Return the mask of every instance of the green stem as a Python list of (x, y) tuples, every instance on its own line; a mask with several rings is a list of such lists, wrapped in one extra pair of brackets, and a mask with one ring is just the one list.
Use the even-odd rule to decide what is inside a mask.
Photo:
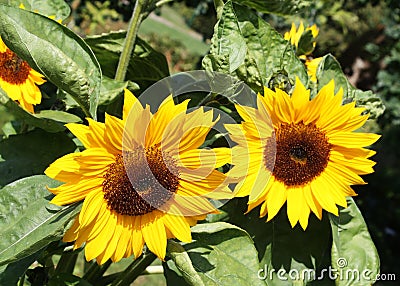
[(55, 271), (55, 273), (70, 273), (72, 274), (74, 270), (79, 251), (75, 251), (73, 252), (64, 252), (61, 257), (58, 263), (57, 264)]
[(114, 280), (114, 282), (110, 285), (113, 286), (121, 286), (130, 285), (146, 268), (148, 266), (156, 259), (156, 257), (153, 253), (149, 252), (141, 256), (130, 264), (118, 279)]
[(123, 49), (120, 57), (117, 69), (115, 76), (115, 80), (124, 81), (129, 63), (135, 44), (135, 42), (140, 25), (141, 21), (142, 21), (144, 16), (143, 11), (144, 6), (147, 4), (147, 0), (136, 0), (136, 2), (130, 22), (127, 33), (124, 43)]
[(105, 264), (99, 265), (95, 262), (90, 266), (88, 270), (84, 275), (82, 278), (83, 279), (93, 284), (95, 284), (103, 275), (110, 266), (113, 263), (111, 262), (113, 261), (109, 260), (104, 263)]

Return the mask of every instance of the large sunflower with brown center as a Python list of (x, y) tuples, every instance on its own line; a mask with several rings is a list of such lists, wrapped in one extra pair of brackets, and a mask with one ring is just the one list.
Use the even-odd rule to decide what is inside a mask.
[[(372, 173), (375, 162), (367, 159), (376, 153), (363, 147), (373, 144), (380, 136), (376, 134), (353, 132), (363, 126), (369, 115), (363, 115), (364, 108), (355, 107), (355, 102), (342, 105), (343, 95), (342, 88), (335, 96), (333, 80), (323, 87), (311, 101), (309, 92), (297, 78), (292, 97), (278, 88), (275, 92), (265, 87), (264, 96), (258, 94), (257, 101), (258, 109), (238, 106), (237, 110), (244, 120), (239, 126), (233, 125), (226, 126), (233, 140), (239, 144), (232, 149), (233, 159), (249, 157), (249, 164), (235, 166), (231, 171), (231, 175), (242, 179), (236, 187), (237, 196), (250, 195), (248, 206), (249, 211), (260, 205), (260, 217), (268, 215), (267, 221), (271, 220), (286, 202), (289, 221), (294, 228), (298, 221), (304, 230), (307, 226), (311, 211), (321, 220), (323, 209), (338, 216), (338, 206), (347, 207), (346, 196), (356, 196), (350, 185), (366, 184), (359, 175)], [(247, 175), (241, 178), (244, 169), (247, 169)], [(268, 128), (272, 123), (273, 133)]]
[(28, 63), (20, 58), (12, 51), (7, 47), (0, 37), (0, 86), (7, 94), (11, 99), (18, 102), (22, 108), (29, 112), (33, 113), (34, 111), (33, 105), (39, 104), (42, 98), (41, 93), (37, 85), (42, 85), (45, 81), (42, 75), (31, 68)]
[(67, 124), (68, 129), (82, 142), (86, 150), (79, 152), (65, 155), (50, 165), (45, 172), (50, 177), (65, 183), (58, 187), (49, 190), (56, 195), (51, 202), (60, 206), (84, 200), (82, 210), (64, 237), (65, 241), (75, 241), (75, 249), (85, 243), (85, 255), (87, 260), (96, 259), (100, 265), (109, 259), (116, 261), (134, 254), (135, 258), (141, 255), (144, 244), (161, 259), (165, 258), (167, 238), (176, 238), (185, 242), (191, 242), (190, 226), (205, 218), (206, 214), (217, 211), (209, 199), (231, 198), (231, 192), (225, 183), (226, 176), (214, 169), (228, 162), (230, 153), (228, 148), (198, 149), (203, 143), (207, 134), (216, 122), (211, 111), (204, 112), (203, 107), (187, 114), (187, 101), (175, 105), (171, 95), (161, 105), (155, 114), (151, 113), (148, 105), (144, 109), (141, 104), (130, 92), (126, 90), (122, 120), (106, 114), (105, 124), (88, 119), (89, 125), (75, 124)]

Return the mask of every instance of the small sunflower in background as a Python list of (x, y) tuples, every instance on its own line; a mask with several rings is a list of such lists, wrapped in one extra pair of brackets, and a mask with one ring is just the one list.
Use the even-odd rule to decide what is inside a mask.
[(19, 103), (22, 108), (30, 113), (34, 113), (34, 105), (40, 104), (42, 97), (41, 92), (38, 86), (46, 82), (42, 75), (31, 68), (28, 63), (20, 58), (12, 51), (8, 48), (0, 37), (0, 86), (11, 99)]
[(313, 82), (317, 81), (316, 75), (318, 66), (323, 57), (313, 58), (312, 53), (316, 46), (316, 39), (319, 33), (319, 30), (316, 24), (309, 26), (305, 28), (303, 22), (301, 22), (297, 30), (296, 26), (293, 22), (291, 28), (290, 32), (285, 32), (284, 39), (289, 41), (296, 49), (296, 53), (299, 58), (304, 61), (306, 66), (308, 75)]
[[(248, 212), (261, 204), (260, 217), (268, 215), (267, 221), (271, 220), (286, 202), (288, 219), (293, 227), (299, 222), (303, 229), (307, 229), (309, 216), (312, 211), (321, 220), (323, 209), (338, 216), (338, 206), (347, 207), (346, 196), (356, 196), (350, 185), (366, 184), (359, 175), (372, 173), (375, 162), (368, 159), (376, 152), (363, 148), (374, 143), (380, 136), (375, 134), (356, 132), (368, 119), (368, 115), (362, 115), (364, 108), (355, 107), (355, 101), (342, 106), (343, 94), (342, 88), (335, 94), (333, 80), (323, 87), (314, 98), (310, 100), (310, 93), (297, 78), (292, 96), (277, 88), (275, 92), (265, 87), (263, 96), (258, 93), (257, 100), (258, 109), (238, 107), (237, 109), (244, 121), (239, 126), (231, 125), (226, 126), (231, 135), (232, 140), (239, 144), (232, 149), (232, 159), (237, 157), (250, 158), (250, 164), (234, 166), (230, 174), (235, 176), (247, 168), (247, 175), (240, 180), (246, 180), (246, 184), (238, 184), (234, 192), (240, 195), (249, 195)], [(272, 137), (267, 127), (272, 124), (274, 132)], [(246, 141), (241, 135), (245, 133)]]
[(303, 58), (307, 55), (311, 54), (314, 49), (316, 45), (315, 40), (319, 33), (319, 30), (315, 24), (306, 28), (304, 26), (303, 22), (301, 22), (297, 30), (296, 26), (293, 22), (291, 28), (290, 32), (285, 32), (284, 39), (290, 41), (291, 44), (297, 48), (297, 54)]
[(213, 112), (200, 108), (187, 114), (187, 101), (175, 105), (171, 95), (164, 101), (155, 114), (151, 114), (149, 106), (144, 107), (129, 91), (125, 91), (122, 120), (106, 114), (105, 124), (88, 119), (89, 125), (75, 124), (66, 124), (67, 128), (82, 142), (87, 150), (65, 155), (50, 165), (45, 172), (48, 176), (66, 184), (48, 190), (56, 195), (51, 202), (57, 205), (65, 205), (84, 200), (81, 212), (65, 235), (63, 241), (74, 242), (75, 249), (85, 244), (85, 256), (88, 261), (95, 258), (100, 265), (110, 259), (115, 262), (133, 254), (136, 258), (141, 255), (144, 245), (161, 259), (166, 256), (167, 238), (176, 238), (184, 242), (191, 242), (191, 233), (190, 226), (205, 218), (206, 214), (218, 212), (208, 199), (230, 199), (232, 193), (226, 183), (226, 175), (214, 169), (227, 163), (230, 159), (230, 152), (229, 148), (198, 149), (203, 143), (209, 131), (219, 119), (213, 120)]

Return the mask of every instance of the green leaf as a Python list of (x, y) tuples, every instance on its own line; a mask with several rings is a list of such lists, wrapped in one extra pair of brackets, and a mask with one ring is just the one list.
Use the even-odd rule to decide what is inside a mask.
[[(114, 101), (117, 97), (123, 94), (124, 89), (128, 87), (129, 82), (120, 82), (110, 78), (106, 76), (103, 76), (102, 79), (99, 100), (98, 105), (107, 105)], [(69, 94), (65, 94), (61, 96), (65, 96), (65, 101), (67, 108), (74, 108), (79, 107)]]
[(297, 13), (306, 8), (313, 2), (309, 0), (251, 0), (234, 0), (242, 5), (246, 5), (250, 7), (254, 8), (259, 12), (267, 13), (271, 13), (283, 15), (291, 15)]
[(329, 277), (324, 276), (325, 280), (317, 281), (319, 273), (322, 269), (328, 269), (331, 261), (330, 252), (332, 244), (330, 226), (327, 214), (323, 213), (322, 221), (318, 220), (312, 213), (309, 219), (309, 225), (305, 231), (298, 225), (292, 228), (287, 217), (286, 207), (283, 207), (275, 217), (270, 222), (266, 222), (266, 217), (259, 218), (259, 206), (244, 216), (247, 209), (247, 199), (234, 199), (221, 208), (231, 215), (229, 221), (247, 231), (252, 238), (256, 247), (260, 261), (260, 276), (269, 286), (312, 285), (322, 285), (334, 285), (334, 281), (329, 281)]
[[(186, 252), (179, 250), (172, 251), (173, 260), (179, 270), (174, 273), (166, 273), (166, 279), (178, 279), (182, 275), (193, 284), (189, 285), (213, 285), (217, 286), (230, 285), (265, 285), (265, 283), (256, 276), (259, 269), (259, 265), (257, 257), (257, 252), (251, 239), (247, 232), (233, 225), (222, 222), (206, 223), (197, 225), (192, 228), (192, 234), (194, 241), (183, 246)], [(169, 271), (174, 271), (171, 264), (170, 260), (167, 264)], [(198, 274), (190, 275), (194, 268)], [(185, 285), (181, 278), (181, 283), (174, 285)], [(198, 279), (197, 275), (201, 278), (201, 283)], [(181, 270), (188, 271), (182, 274)], [(189, 280), (188, 275), (194, 280)], [(187, 258), (187, 254), (190, 259)]]
[(17, 8), (3, 5), (0, 5), (0, 30), (1, 36), (8, 47), (18, 54), (18, 56), (27, 61), (31, 67), (41, 73), (58, 87), (72, 95), (87, 115), (96, 118), (97, 103), (100, 90), (101, 78), (101, 73), (100, 66), (96, 58), (90, 49), (82, 39), (66, 27), (44, 16)]
[(18, 104), (8, 97), (6, 93), (0, 88), (0, 104), (4, 105), (13, 115), (27, 124), (33, 126), (40, 128), (49, 132), (59, 132), (65, 130), (65, 123), (74, 123), (82, 121), (79, 117), (65, 112), (52, 110), (43, 110), (38, 113), (32, 114), (26, 111), (22, 108)]
[(31, 264), (39, 258), (41, 251), (40, 249), (39, 251), (30, 255), (26, 257), (9, 264), (0, 267), (0, 285), (10, 285), (8, 286), (14, 285), (16, 286), (20, 278), (25, 275), (25, 271), (28, 269)]
[(338, 270), (338, 279), (336, 279), (336, 285), (342, 286), (349, 285), (372, 285), (379, 272), (380, 265), (378, 253), (368, 231), (368, 229), (360, 211), (352, 198), (347, 198), (348, 207), (340, 210), (339, 216), (330, 215), (330, 220), (333, 234), (332, 257), (332, 267)]
[(247, 84), (256, 92), (263, 92), (263, 86), (270, 86), (270, 82), (280, 75), (284, 75), (290, 83), (291, 87), (295, 82), (295, 78), (297, 75), (306, 86), (308, 83), (308, 77), (303, 64), (296, 56), (290, 44), (275, 30), (266, 22), (251, 10), (245, 7), (239, 5), (235, 5), (231, 2), (227, 2), (224, 6), (221, 17), (215, 27), (210, 50), (210, 54), (203, 59), (203, 66), (206, 70), (211, 71), (220, 72), (234, 76)]
[[(169, 76), (168, 64), (164, 55), (156, 51), (148, 44), (140, 38), (136, 38), (135, 48), (127, 70), (126, 79), (131, 81), (137, 83), (142, 91), (152, 84), (165, 77)], [(91, 48), (100, 62), (104, 75), (114, 78), (123, 45), (126, 35), (126, 31), (120, 31), (118, 32), (113, 32), (96, 36), (92, 36), (85, 39), (86, 42)]]
[(374, 95), (372, 91), (362, 91), (352, 86), (349, 82), (346, 76), (343, 72), (339, 63), (332, 55), (328, 54), (329, 55), (324, 56), (319, 64), (317, 69), (318, 89), (319, 90), (331, 80), (334, 79), (336, 92), (342, 87), (344, 94), (344, 102), (348, 102), (355, 101), (357, 106), (365, 107), (367, 111), (370, 115), (370, 119), (375, 119), (382, 115), (385, 109), (382, 101), (378, 95)]
[(183, 247), (179, 243), (169, 240), (167, 246), (167, 253), (171, 258), (178, 270), (182, 275), (183, 279), (190, 285), (194, 285), (205, 286), (200, 276), (196, 271), (192, 263), (188, 254)]
[(58, 158), (68, 153), (72, 153), (76, 147), (71, 138), (68, 137), (64, 132), (58, 133), (48, 133), (39, 129), (23, 134), (17, 135), (12, 135), (8, 138), (0, 141), (0, 187), (23, 177), (39, 174), (43, 174), (44, 170), (54, 161)]
[(55, 17), (55, 20), (62, 19), (66, 19), (70, 15), (71, 9), (69, 5), (63, 0), (45, 0), (47, 1), (39, 0), (0, 0), (0, 3), (9, 5), (14, 7), (18, 7), (22, 4), (24, 5), (25, 9), (31, 11), (39, 13), (43, 15), (48, 16)]
[(54, 276), (48, 281), (46, 285), (49, 286), (92, 286), (92, 284), (81, 278), (77, 276), (67, 273), (61, 273)]
[(0, 266), (26, 257), (36, 252), (53, 241), (60, 239), (63, 235), (65, 230), (70, 226), (69, 222), (77, 215), (80, 210), (80, 204), (74, 204), (64, 207), (59, 207), (48, 203), (52, 196), (46, 187), (56, 187), (60, 183), (43, 175), (39, 175), (22, 179), (5, 186), (0, 192)]

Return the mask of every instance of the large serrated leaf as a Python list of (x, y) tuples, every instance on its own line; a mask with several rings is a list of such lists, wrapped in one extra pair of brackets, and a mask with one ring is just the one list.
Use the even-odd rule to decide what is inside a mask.
[[(170, 75), (169, 72), (167, 61), (164, 55), (156, 51), (148, 44), (140, 38), (136, 38), (135, 47), (127, 71), (126, 79), (136, 83), (139, 85), (142, 91), (152, 84)], [(91, 48), (99, 60), (102, 69), (105, 75), (111, 78), (114, 78), (120, 55), (122, 51), (124, 42), (126, 35), (126, 31), (119, 31), (86, 38), (85, 41)]]
[(51, 17), (55, 17), (56, 20), (61, 19), (66, 19), (70, 15), (71, 9), (69, 5), (63, 0), (0, 0), (0, 3), (7, 4), (14, 7), (20, 7), (21, 4), (23, 4), (26, 10), (34, 11), (43, 15)]
[[(187, 253), (190, 259), (175, 259), (174, 263), (182, 263), (182, 265), (177, 265), (178, 269), (190, 269), (186, 264), (191, 262), (198, 275), (201, 279), (203, 284), (199, 282), (189, 285), (211, 285), (215, 286), (250, 285), (265, 285), (264, 281), (260, 280), (257, 275), (259, 268), (259, 263), (257, 257), (257, 253), (252, 240), (246, 232), (238, 227), (224, 222), (217, 222), (211, 223), (200, 224), (192, 228), (192, 234), (194, 241), (183, 246)], [(178, 284), (180, 273), (166, 273), (167, 282), (171, 278)], [(186, 285), (182, 278), (179, 285)], [(168, 271), (172, 271), (168, 264)]]
[(371, 119), (375, 119), (384, 113), (385, 107), (382, 101), (379, 96), (375, 95), (372, 91), (362, 91), (352, 86), (343, 72), (339, 63), (332, 55), (328, 54), (329, 55), (324, 56), (318, 66), (317, 70), (318, 86), (318, 91), (331, 80), (334, 79), (336, 91), (342, 88), (344, 92), (344, 101), (347, 102), (356, 101), (356, 105), (359, 106), (365, 107), (369, 113)]
[(347, 198), (348, 207), (340, 210), (340, 213), (338, 217), (330, 215), (330, 220), (333, 234), (332, 257), (332, 267), (337, 270), (337, 274), (336, 285), (342, 286), (353, 285), (371, 285), (379, 272), (380, 265), (378, 253), (368, 231), (368, 229), (360, 211), (351, 197)]
[(22, 179), (6, 186), (0, 190), (0, 266), (26, 257), (38, 251), (52, 241), (60, 239), (69, 225), (69, 222), (77, 215), (80, 210), (80, 204), (75, 204), (64, 207), (59, 207), (48, 203), (52, 196), (49, 192), (46, 187), (57, 187), (60, 183), (43, 175), (39, 175)]
[(313, 2), (309, 0), (233, 0), (239, 3), (256, 9), (258, 12), (271, 13), (283, 15), (291, 15), (299, 12), (309, 6)]
[(242, 6), (236, 5), (229, 1), (225, 4), (220, 18), (215, 27), (210, 50), (210, 54), (203, 59), (203, 66), (206, 70), (211, 71), (220, 72), (233, 75), (247, 84), (254, 90), (259, 92), (263, 92), (263, 86), (268, 86), (271, 79), (279, 75), (287, 75), (290, 82), (294, 84), (296, 76), (307, 86), (308, 81), (308, 77), (303, 64), (296, 56), (291, 46), (288, 41), (284, 40), (282, 36), (252, 10)]
[(74, 123), (82, 121), (80, 118), (72, 114), (60, 111), (52, 110), (43, 110), (38, 113), (32, 114), (26, 111), (15, 102), (7, 96), (5, 92), (0, 88), (0, 104), (4, 105), (15, 117), (21, 120), (27, 124), (40, 128), (49, 132), (59, 132), (65, 130), (65, 123)]
[(71, 138), (68, 137), (66, 133), (48, 133), (38, 129), (37, 129), (27, 133), (17, 135), (13, 135), (6, 139), (0, 141), (0, 187), (20, 178), (33, 175), (43, 174), (44, 170), (54, 161), (58, 158), (66, 154), (74, 151), (76, 147)]
[(95, 119), (101, 82), (101, 73), (100, 66), (96, 58), (90, 49), (81, 38), (63, 25), (42, 15), (17, 8), (4, 5), (0, 5), (0, 32), (3, 39), (7, 46), (29, 63), (30, 66), (42, 74), (57, 86), (73, 96), (87, 115), (89, 114)]

